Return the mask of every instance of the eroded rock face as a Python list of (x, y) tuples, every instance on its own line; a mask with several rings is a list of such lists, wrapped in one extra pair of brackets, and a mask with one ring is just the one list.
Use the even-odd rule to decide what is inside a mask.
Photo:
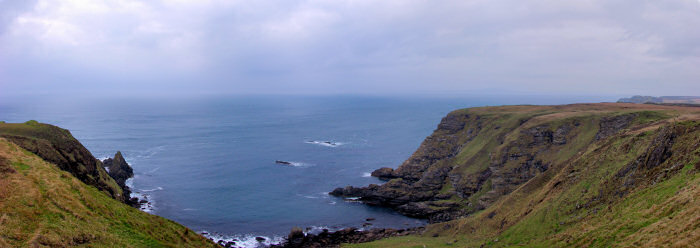
[[(373, 172), (372, 176), (389, 181), (382, 185), (373, 184), (365, 187), (354, 187), (350, 186), (333, 190), (330, 194), (341, 197), (357, 197), (366, 204), (389, 207), (407, 216), (428, 219), (430, 223), (446, 221), (483, 209), (532, 178), (548, 170), (551, 165), (538, 156), (542, 153), (565, 146), (581, 124), (576, 120), (559, 122), (554, 126), (547, 124), (526, 127), (529, 117), (514, 120), (505, 128), (500, 120), (472, 114), (453, 112), (444, 118), (433, 133), (426, 138), (414, 154), (396, 169), (382, 168)], [(486, 135), (490, 137), (486, 142), (494, 142), (498, 148), (488, 151), (488, 158), (481, 162), (468, 160), (458, 163), (454, 158), (479, 135)], [(470, 166), (484, 168), (466, 173), (461, 169), (454, 169), (461, 166)], [(506, 134), (517, 135), (514, 139), (508, 139), (506, 144)], [(481, 165), (471, 163), (486, 163)]]
[(35, 154), (43, 159), (56, 165), (61, 169), (70, 173), (77, 178), (85, 183), (108, 193), (114, 198), (125, 203), (127, 197), (120, 189), (111, 187), (108, 180), (111, 180), (99, 163), (100, 163), (85, 147), (72, 136), (69, 131), (55, 126), (39, 123), (35, 121), (30, 121), (23, 124), (7, 124), (10, 125), (25, 125), (20, 129), (14, 129), (0, 130), (0, 136), (16, 144), (26, 150)]
[(386, 167), (383, 167), (372, 172), (371, 175), (371, 176), (376, 177), (383, 180), (389, 180), (395, 178), (397, 178), (397, 176), (394, 172), (394, 169)]
[(306, 234), (299, 228), (293, 228), (284, 243), (277, 245), (272, 245), (273, 248), (325, 248), (340, 247), (340, 244), (345, 243), (362, 243), (369, 242), (385, 238), (392, 237), (409, 235), (420, 234), (424, 231), (424, 227), (416, 227), (418, 228), (402, 229), (378, 228), (368, 230), (360, 231), (356, 228), (347, 228), (333, 232), (329, 232), (326, 228), (320, 234)]
[(638, 115), (635, 113), (631, 113), (629, 114), (625, 114), (608, 117), (601, 118), (599, 126), (601, 127), (595, 137), (596, 140), (598, 140), (606, 138), (617, 133), (621, 130), (629, 126), (632, 122)]
[[(438, 165), (456, 155), (460, 150), (464, 141), (473, 138), (481, 127), (479, 116), (472, 116), (464, 114), (452, 113), (443, 119), (432, 135), (426, 138), (416, 152), (397, 169), (383, 168), (374, 171), (371, 175), (389, 181), (381, 186), (373, 184), (365, 187), (354, 187), (350, 186), (333, 190), (330, 194), (335, 196), (348, 197), (359, 197), (362, 202), (371, 205), (384, 206), (393, 208), (405, 215), (420, 218), (430, 219), (438, 214), (460, 208), (455, 206), (438, 206), (431, 201), (447, 200), (456, 194), (452, 192), (439, 192), (446, 181), (449, 173), (453, 168), (447, 164)], [(467, 127), (467, 123), (471, 123), (475, 125)]]
[[(374, 184), (364, 187), (348, 187), (334, 189), (331, 195), (343, 197), (358, 197), (363, 203), (391, 208), (407, 216), (428, 219), (431, 223), (451, 220), (484, 209), (539, 176), (547, 173), (554, 168), (560, 169), (594, 143), (620, 133), (634, 124), (640, 115), (639, 112), (601, 112), (593, 106), (582, 105), (578, 106), (556, 106), (550, 109), (535, 108), (528, 115), (516, 110), (526, 107), (491, 108), (497, 112), (479, 111), (455, 111), (443, 118), (438, 127), (398, 169), (382, 168), (375, 171), (371, 175), (388, 181), (381, 185)], [(634, 164), (629, 165), (628, 171), (620, 172), (624, 174), (659, 164), (672, 155), (673, 134), (658, 136), (647, 155)], [(622, 186), (633, 185), (639, 180), (639, 176), (626, 176)], [(581, 115), (578, 108), (593, 107), (591, 115)], [(567, 108), (572, 108), (571, 112), (557, 112)], [(623, 188), (617, 185), (613, 189)]]
[(126, 193), (130, 193), (130, 189), (126, 185), (126, 180), (134, 176), (133, 170), (124, 158), (121, 152), (118, 150), (114, 157), (115, 158), (109, 158), (102, 161), (103, 166), (107, 169), (109, 176), (112, 177), (123, 190)]
[[(628, 190), (637, 184), (646, 183), (654, 179), (647, 176), (661, 173), (649, 173), (666, 162), (666, 160), (672, 156), (674, 152), (672, 148), (678, 133), (682, 132), (681, 128), (663, 127), (656, 136), (643, 154), (639, 156), (632, 162), (628, 164), (616, 173), (616, 177), (619, 182), (613, 184), (618, 184), (609, 189), (615, 191), (615, 195), (624, 196)], [(680, 169), (681, 166), (675, 165), (669, 165), (677, 167), (672, 169)]]

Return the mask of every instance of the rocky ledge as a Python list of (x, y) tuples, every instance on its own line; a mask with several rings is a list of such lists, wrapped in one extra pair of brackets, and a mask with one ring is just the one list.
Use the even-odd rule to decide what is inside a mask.
[(390, 237), (420, 234), (424, 231), (424, 227), (415, 227), (417, 228), (403, 229), (377, 228), (368, 230), (359, 230), (356, 228), (347, 228), (333, 232), (329, 232), (329, 230), (325, 229), (319, 234), (304, 233), (301, 228), (293, 228), (283, 244), (273, 245), (270, 247), (281, 248), (323, 248), (340, 247), (340, 244), (345, 243), (360, 243), (369, 242)]

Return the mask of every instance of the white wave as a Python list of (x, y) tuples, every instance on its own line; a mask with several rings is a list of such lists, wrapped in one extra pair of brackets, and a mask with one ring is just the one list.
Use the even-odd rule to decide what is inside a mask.
[(156, 187), (158, 188), (143, 190), (140, 191), (143, 192), (151, 192), (160, 190), (164, 190), (163, 189), (162, 187)]
[(305, 234), (309, 234), (309, 233), (317, 235), (318, 234), (322, 232), (323, 232), (324, 229), (331, 231), (335, 231), (335, 230), (326, 226), (313, 226), (306, 228), (304, 231)]
[(197, 209), (190, 208), (187, 208), (183, 209), (183, 211), (196, 211)]
[(310, 199), (318, 199), (319, 197), (311, 195), (305, 195), (297, 194), (297, 196), (299, 196)]
[(155, 210), (155, 201), (147, 194), (139, 192), (132, 192), (129, 197), (135, 197), (139, 199), (140, 200), (146, 200), (149, 202), (140, 205), (139, 209), (142, 211), (149, 213), (153, 213)]
[(336, 201), (329, 201), (330, 206), (331, 205), (335, 205), (336, 203)]
[(103, 161), (107, 159), (111, 158), (113, 157), (105, 156), (101, 156), (97, 158), (99, 161)]
[[(214, 233), (210, 233), (206, 231), (201, 231), (200, 233), (207, 238), (212, 239), (216, 243), (223, 241), (224, 243), (231, 242), (235, 242), (234, 247), (257, 248), (268, 247), (273, 244), (279, 244), (283, 242), (285, 238), (278, 236), (273, 237), (258, 235), (249, 234), (241, 235), (226, 235)], [(263, 241), (258, 241), (255, 237), (262, 237), (266, 239)]]
[(369, 172), (364, 172), (362, 176), (363, 177), (367, 178), (371, 177), (371, 173)]
[(165, 145), (161, 145), (156, 147), (150, 148), (144, 151), (140, 154), (136, 155), (136, 159), (147, 159), (155, 155), (159, 152), (165, 149)]
[(343, 199), (346, 201), (354, 202), (359, 201), (360, 197), (348, 197)]
[(313, 144), (329, 147), (336, 147), (346, 144), (342, 142), (323, 141), (307, 141), (304, 143)]
[(135, 197), (141, 200), (147, 200), (148, 202), (140, 205), (139, 210), (149, 213), (153, 213), (156, 210), (155, 205), (155, 201), (148, 192), (151, 192), (164, 189), (161, 187), (157, 187), (153, 189), (141, 190), (135, 188), (133, 184), (134, 180), (138, 175), (133, 176), (135, 177), (130, 178), (125, 181), (125, 185), (130, 188), (132, 192), (129, 196), (131, 198)]
[(133, 190), (134, 189), (133, 185), (133, 181), (134, 177), (130, 178), (129, 178), (125, 181), (125, 185), (129, 188)]
[(308, 165), (308, 164), (300, 162), (290, 162), (292, 166), (297, 167), (303, 167)]
[(284, 164), (277, 162), (277, 164), (289, 166), (294, 167), (309, 167), (313, 165), (314, 164), (305, 163), (301, 162), (287, 161), (281, 161), (283, 162), (290, 163), (288, 164)]

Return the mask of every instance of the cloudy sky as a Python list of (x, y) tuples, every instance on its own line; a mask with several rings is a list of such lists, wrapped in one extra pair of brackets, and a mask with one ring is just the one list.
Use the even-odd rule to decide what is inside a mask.
[(119, 94), (198, 94), (202, 93), (249, 94), (532, 94), (601, 94), (700, 95), (700, 0), (578, 0), (574, 1), (544, 0), (367, 1), (357, 0), (272, 1), (204, 0), (113, 0), (0, 0), (0, 94), (55, 93), (97, 94), (104, 92)]

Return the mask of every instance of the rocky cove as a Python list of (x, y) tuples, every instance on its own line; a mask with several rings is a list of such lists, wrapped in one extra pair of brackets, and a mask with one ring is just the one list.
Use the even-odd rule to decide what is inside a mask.
[[(569, 160), (578, 156), (589, 146), (624, 133), (666, 124), (663, 113), (644, 110), (619, 112), (619, 108), (625, 109), (631, 106), (581, 104), (556, 106), (514, 106), (464, 109), (452, 112), (442, 119), (435, 130), (406, 161), (396, 169), (385, 167), (372, 171), (371, 176), (384, 180), (384, 184), (372, 184), (363, 187), (349, 186), (336, 188), (328, 194), (341, 198), (355, 200), (368, 205), (390, 208), (406, 216), (425, 219), (432, 223), (442, 223), (465, 217), (487, 208), (534, 178), (559, 169)], [(298, 228), (293, 229), (282, 244), (271, 247), (338, 247), (343, 243), (365, 243), (385, 238), (407, 235), (423, 235), (426, 229), (421, 227), (406, 229), (374, 228), (368, 229), (347, 228), (333, 232), (307, 233)], [(668, 129), (664, 129), (644, 157), (667, 159), (672, 139)], [(608, 113), (579, 113), (593, 109), (611, 107)], [(639, 159), (627, 167), (638, 167)], [(493, 218), (498, 213), (492, 212), (488, 218)], [(660, 160), (650, 163), (657, 164), (664, 162)]]
[[(391, 208), (405, 215), (417, 218), (425, 218), (434, 223), (452, 220), (486, 208), (500, 197), (507, 194), (530, 179), (547, 171), (554, 162), (544, 157), (548, 154), (567, 149), (571, 140), (584, 139), (583, 142), (589, 143), (606, 138), (628, 127), (638, 117), (639, 113), (632, 113), (613, 116), (602, 116), (593, 120), (587, 120), (575, 117), (563, 121), (538, 123), (537, 114), (517, 116), (510, 114), (479, 113), (477, 107), (477, 111), (461, 110), (453, 112), (444, 117), (433, 134), (426, 138), (416, 152), (396, 169), (386, 167), (372, 171), (372, 176), (388, 181), (380, 185), (374, 184), (364, 187), (348, 186), (334, 189), (329, 194), (340, 197), (354, 197), (366, 204)], [(591, 124), (596, 125), (598, 130), (593, 137), (583, 137), (582, 131)], [(577, 106), (573, 105), (559, 108), (573, 108)], [(471, 151), (468, 156), (463, 155)]]
[[(384, 180), (385, 184), (372, 184), (362, 187), (350, 186), (335, 188), (330, 194), (338, 197), (355, 199), (369, 205), (391, 208), (407, 216), (428, 219), (430, 223), (445, 222), (468, 216), (486, 208), (534, 178), (551, 172), (552, 168), (560, 169), (568, 161), (581, 155), (588, 146), (605, 141), (609, 138), (638, 130), (648, 130), (668, 123), (663, 113), (644, 110), (633, 111), (638, 105), (598, 105), (578, 104), (557, 106), (514, 106), (490, 108), (475, 108), (455, 111), (444, 117), (433, 134), (425, 139), (415, 153), (396, 169), (386, 167), (375, 170), (370, 175)], [(662, 127), (659, 135), (645, 153), (617, 173), (621, 178), (640, 167), (639, 163), (652, 163), (645, 169), (661, 164), (668, 158), (676, 131)], [(288, 239), (300, 243), (300, 235), (293, 232)], [(610, 112), (582, 113), (578, 111), (602, 110), (611, 107)], [(626, 195), (618, 189), (608, 189), (619, 195)], [(493, 218), (497, 212), (492, 212), (488, 217)], [(599, 202), (601, 197), (591, 199)], [(629, 111), (618, 112), (621, 108)], [(317, 239), (313, 235), (309, 240)]]
[[(551, 203), (552, 195), (568, 192), (561, 204), (546, 211), (567, 211), (559, 214), (571, 219), (556, 220), (556, 228), (579, 225), (580, 216), (593, 218), (614, 208), (615, 204), (655, 185), (662, 185), (672, 178), (693, 174), (699, 166), (696, 137), (700, 131), (697, 121), (700, 112), (696, 108), (669, 106), (600, 103), (547, 106), (509, 106), (472, 108), (453, 111), (443, 118), (431, 135), (427, 137), (409, 158), (396, 168), (385, 167), (374, 170), (370, 175), (384, 182), (340, 187), (331, 191), (329, 201), (346, 199), (393, 210), (404, 215), (428, 220), (430, 224), (424, 227), (408, 228), (373, 228), (374, 218), (362, 218), (359, 225), (311, 230), (295, 228), (278, 244), (268, 245), (275, 247), (336, 247), (342, 244), (367, 243), (371, 247), (380, 247), (387, 238), (393, 242), (405, 242), (394, 237), (409, 235), (411, 240), (439, 240), (441, 246), (480, 247), (509, 238), (501, 235), (539, 211), (537, 206)], [(98, 161), (65, 130), (36, 122), (28, 122), (0, 130), (1, 137), (59, 167), (84, 183), (93, 186), (116, 200), (133, 206), (142, 200), (130, 198), (127, 180), (135, 174), (120, 151), (111, 158)], [(218, 239), (208, 234), (213, 244), (226, 247), (237, 247), (244, 244), (238, 240)], [(278, 166), (268, 160), (269, 168), (303, 172), (304, 167)], [(270, 244), (271, 239), (255, 237), (259, 244)], [(185, 228), (183, 235), (192, 235), (192, 231)], [(571, 228), (566, 235), (579, 235)], [(475, 230), (488, 237), (474, 236)], [(618, 165), (610, 166), (608, 160), (614, 161)], [(565, 237), (559, 237), (561, 242), (568, 242)], [(597, 185), (592, 189), (587, 188), (589, 184)], [(679, 204), (676, 209), (685, 209)], [(518, 233), (529, 232), (521, 229)]]

